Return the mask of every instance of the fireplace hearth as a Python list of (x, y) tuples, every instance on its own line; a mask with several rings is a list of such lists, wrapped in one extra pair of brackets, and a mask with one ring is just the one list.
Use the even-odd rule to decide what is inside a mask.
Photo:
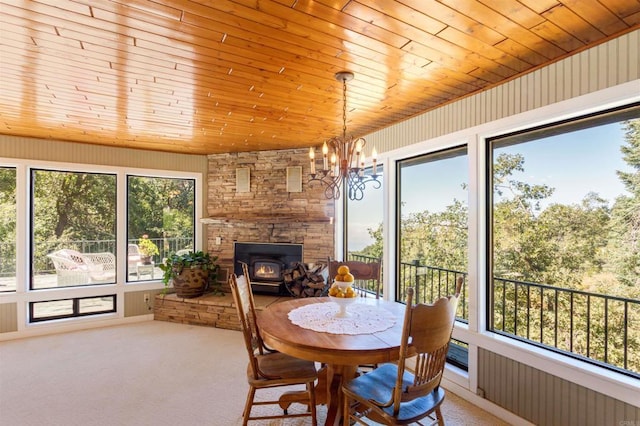
[(275, 294), (286, 294), (286, 288), (284, 286), (283, 271), (292, 267), (297, 263), (303, 261), (303, 248), (302, 244), (279, 243), (266, 243), (236, 242), (234, 245), (234, 271), (236, 275), (243, 275), (242, 265), (246, 263), (253, 292)]

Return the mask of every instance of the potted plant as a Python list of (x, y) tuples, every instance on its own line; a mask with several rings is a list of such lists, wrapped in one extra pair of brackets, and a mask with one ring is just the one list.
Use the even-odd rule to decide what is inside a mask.
[(218, 258), (202, 251), (197, 251), (180, 254), (173, 253), (159, 266), (163, 273), (163, 281), (165, 285), (165, 292), (169, 287), (171, 281), (178, 297), (189, 298), (197, 297), (203, 295), (209, 287), (209, 283), (215, 283), (219, 266), (216, 262)]
[(159, 250), (157, 246), (153, 241), (148, 238), (148, 235), (145, 234), (139, 239), (138, 244), (138, 249), (141, 256), (141, 263), (146, 264), (151, 264), (152, 256), (159, 254)]

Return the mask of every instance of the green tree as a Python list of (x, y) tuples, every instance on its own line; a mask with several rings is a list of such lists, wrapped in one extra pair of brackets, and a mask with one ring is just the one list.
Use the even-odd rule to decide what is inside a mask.
[(381, 259), (383, 255), (383, 224), (381, 223), (375, 228), (368, 228), (367, 230), (370, 236), (374, 241), (372, 245), (367, 246), (361, 250), (358, 254), (369, 256), (376, 258)]
[(428, 211), (413, 213), (402, 220), (401, 235), (402, 246), (401, 257), (404, 262), (411, 262), (415, 260), (420, 264), (461, 271), (467, 271), (467, 239), (468, 227), (467, 223), (468, 211), (466, 204), (458, 200), (454, 200), (452, 204), (446, 207), (444, 211), (432, 213)]
[(506, 154), (502, 153), (496, 158), (493, 170), (493, 194), (494, 199), (493, 218), (493, 262), (494, 276), (522, 280), (535, 280), (540, 278), (540, 271), (546, 271), (553, 260), (553, 254), (549, 249), (548, 242), (540, 232), (537, 222), (537, 216), (540, 210), (540, 201), (550, 197), (554, 190), (546, 185), (533, 185), (515, 180), (512, 175), (517, 171), (524, 172), (524, 157), (519, 154)]
[(39, 170), (35, 170), (33, 174), (34, 184), (34, 214), (36, 241), (41, 242), (53, 239), (69, 238), (76, 240), (114, 240), (116, 232), (116, 179), (114, 175), (91, 173), (62, 172)]
[(15, 168), (0, 168), (0, 238), (2, 254), (0, 265), (0, 272), (7, 273), (15, 273), (15, 262), (16, 222), (16, 172)]
[(617, 171), (618, 176), (630, 195), (622, 195), (616, 199), (613, 209), (613, 224), (611, 238), (612, 242), (615, 271), (620, 282), (632, 288), (640, 288), (640, 118), (624, 122), (625, 136), (625, 144), (621, 146), (624, 161), (634, 170), (630, 172)]
[(195, 208), (194, 203), (194, 181), (187, 179), (155, 178), (145, 177), (130, 177), (129, 181), (128, 194), (128, 212), (129, 238), (136, 239), (145, 234), (152, 238), (175, 238), (182, 237), (193, 238), (193, 224)]

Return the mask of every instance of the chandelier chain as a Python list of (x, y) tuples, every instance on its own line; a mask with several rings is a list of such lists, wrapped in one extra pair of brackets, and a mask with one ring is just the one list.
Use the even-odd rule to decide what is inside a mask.
[(346, 119), (347, 103), (347, 91), (346, 78), (343, 78), (343, 130), (343, 139), (346, 143), (346, 125), (347, 117)]

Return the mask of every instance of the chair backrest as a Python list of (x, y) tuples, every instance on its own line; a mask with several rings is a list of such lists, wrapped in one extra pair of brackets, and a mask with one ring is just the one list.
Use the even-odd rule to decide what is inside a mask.
[(256, 351), (260, 354), (264, 354), (264, 345), (260, 336), (255, 311), (255, 306), (251, 289), (245, 275), (238, 276), (231, 274), (229, 278), (229, 283), (238, 315), (239, 320), (250, 362), (250, 367), (255, 380), (260, 377), (258, 362), (256, 356)]
[[(414, 288), (407, 288), (406, 308), (398, 366), (398, 374), (393, 396), (394, 410), (395, 415), (399, 412), (401, 402), (409, 401), (428, 394), (437, 388), (440, 384), (445, 365), (447, 352), (454, 324), (459, 292), (463, 280), (457, 279), (456, 295), (440, 298), (432, 304), (413, 304)], [(402, 387), (407, 357), (417, 355), (413, 372), (414, 382), (405, 388)]]
[(333, 279), (337, 273), (338, 266), (344, 265), (348, 266), (356, 281), (353, 286), (356, 290), (360, 290), (359, 293), (361, 296), (365, 296), (367, 292), (372, 292), (376, 298), (380, 298), (380, 288), (381, 262), (367, 262), (351, 260), (349, 261), (328, 260), (329, 279)]
[(82, 266), (89, 267), (87, 260), (83, 254), (75, 250), (69, 249), (61, 249), (54, 252), (50, 254), (57, 257), (62, 261), (66, 261), (70, 264), (76, 265), (77, 267)]
[(129, 245), (128, 243), (128, 248), (127, 252), (129, 256), (139, 256), (140, 254), (139, 247), (137, 244), (131, 243)]

